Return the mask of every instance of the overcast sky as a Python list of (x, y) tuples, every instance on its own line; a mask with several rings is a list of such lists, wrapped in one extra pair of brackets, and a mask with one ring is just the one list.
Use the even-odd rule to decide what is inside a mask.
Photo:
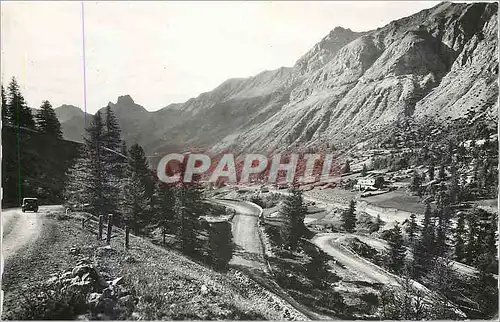
[[(431, 1), (415, 2), (356, 2), (84, 2), (87, 96), (87, 111), (94, 112), (122, 94), (130, 94), (136, 102), (149, 110), (155, 110), (175, 102), (182, 102), (214, 88), (228, 78), (252, 76), (262, 71), (293, 65), (295, 61), (337, 25), (357, 31), (370, 30), (437, 4)], [(6, 85), (12, 76), (16, 77), (30, 106), (39, 106), (42, 100), (47, 99), (55, 106), (71, 104), (84, 108), (82, 6), (81, 2), (5, 2), (1, 1), (1, 15), (2, 84)]]

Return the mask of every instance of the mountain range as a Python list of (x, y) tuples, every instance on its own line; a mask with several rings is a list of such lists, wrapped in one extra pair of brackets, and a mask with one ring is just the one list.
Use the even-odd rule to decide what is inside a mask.
[[(346, 147), (365, 141), (380, 134), (397, 122), (406, 118), (416, 119), (431, 118), (439, 122), (446, 122), (464, 115), (468, 109), (487, 109), (495, 118), (498, 107), (498, 3), (452, 3), (444, 2), (434, 7), (392, 22), (381, 28), (365, 32), (356, 32), (337, 26), (310, 50), (297, 60), (294, 66), (265, 71), (253, 77), (229, 79), (214, 89), (182, 103), (170, 105), (151, 113), (127, 95), (118, 97), (117, 102), (109, 104), (116, 115), (128, 144), (140, 143), (150, 155), (194, 148), (210, 149), (215, 152), (226, 151), (239, 152), (243, 151), (264, 152), (301, 147), (317, 147), (327, 145)], [(55, 109), (67, 139), (80, 141), (90, 116), (75, 106), (64, 105)]]

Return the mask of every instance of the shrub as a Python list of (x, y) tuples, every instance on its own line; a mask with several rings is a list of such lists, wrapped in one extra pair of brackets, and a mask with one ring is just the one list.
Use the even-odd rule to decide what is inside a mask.
[(86, 302), (86, 294), (79, 289), (74, 287), (66, 288), (62, 290), (55, 286), (41, 283), (24, 291), (23, 291), (19, 299), (18, 304), (6, 319), (21, 320), (73, 320), (79, 315), (86, 313), (88, 308)]

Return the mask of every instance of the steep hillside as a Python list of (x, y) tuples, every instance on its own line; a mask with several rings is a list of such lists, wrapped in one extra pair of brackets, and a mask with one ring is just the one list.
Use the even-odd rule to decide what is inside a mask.
[[(427, 116), (439, 120), (463, 116), (469, 107), (479, 109), (485, 106), (493, 112), (498, 95), (497, 85), (498, 67), (497, 51), (498, 7), (497, 3), (442, 3), (435, 7), (396, 21), (376, 30), (360, 33), (338, 27), (334, 29), (291, 67), (263, 72), (251, 78), (228, 80), (213, 90), (181, 104), (172, 105), (153, 113), (147, 112), (130, 98), (120, 98), (113, 106), (127, 139), (144, 145), (149, 153), (164, 153), (174, 149), (181, 150), (193, 147), (210, 148), (215, 151), (229, 150), (236, 152), (244, 150), (259, 151), (282, 150), (296, 146), (324, 146), (347, 147), (377, 135), (404, 118), (420, 119)], [(71, 137), (69, 123), (62, 122), (66, 137)]]
[(79, 144), (69, 141), (56, 139), (47, 135), (21, 128), (19, 134), (17, 129), (4, 125), (2, 129), (2, 184), (3, 190), (2, 207), (19, 206), (19, 201), (26, 197), (37, 197), (42, 204), (51, 204), (60, 203), (65, 182), (65, 173), (78, 153)]

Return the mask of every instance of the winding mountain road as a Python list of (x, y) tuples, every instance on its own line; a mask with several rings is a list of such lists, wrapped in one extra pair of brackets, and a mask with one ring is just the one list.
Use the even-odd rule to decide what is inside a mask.
[(232, 227), (233, 241), (235, 245), (234, 255), (230, 262), (230, 265), (240, 265), (260, 269), (266, 272), (266, 266), (263, 254), (263, 248), (260, 237), (258, 225), (259, 215), (261, 210), (256, 206), (251, 203), (242, 201), (224, 200), (213, 200), (220, 204), (233, 209), (237, 212), (232, 221)]

